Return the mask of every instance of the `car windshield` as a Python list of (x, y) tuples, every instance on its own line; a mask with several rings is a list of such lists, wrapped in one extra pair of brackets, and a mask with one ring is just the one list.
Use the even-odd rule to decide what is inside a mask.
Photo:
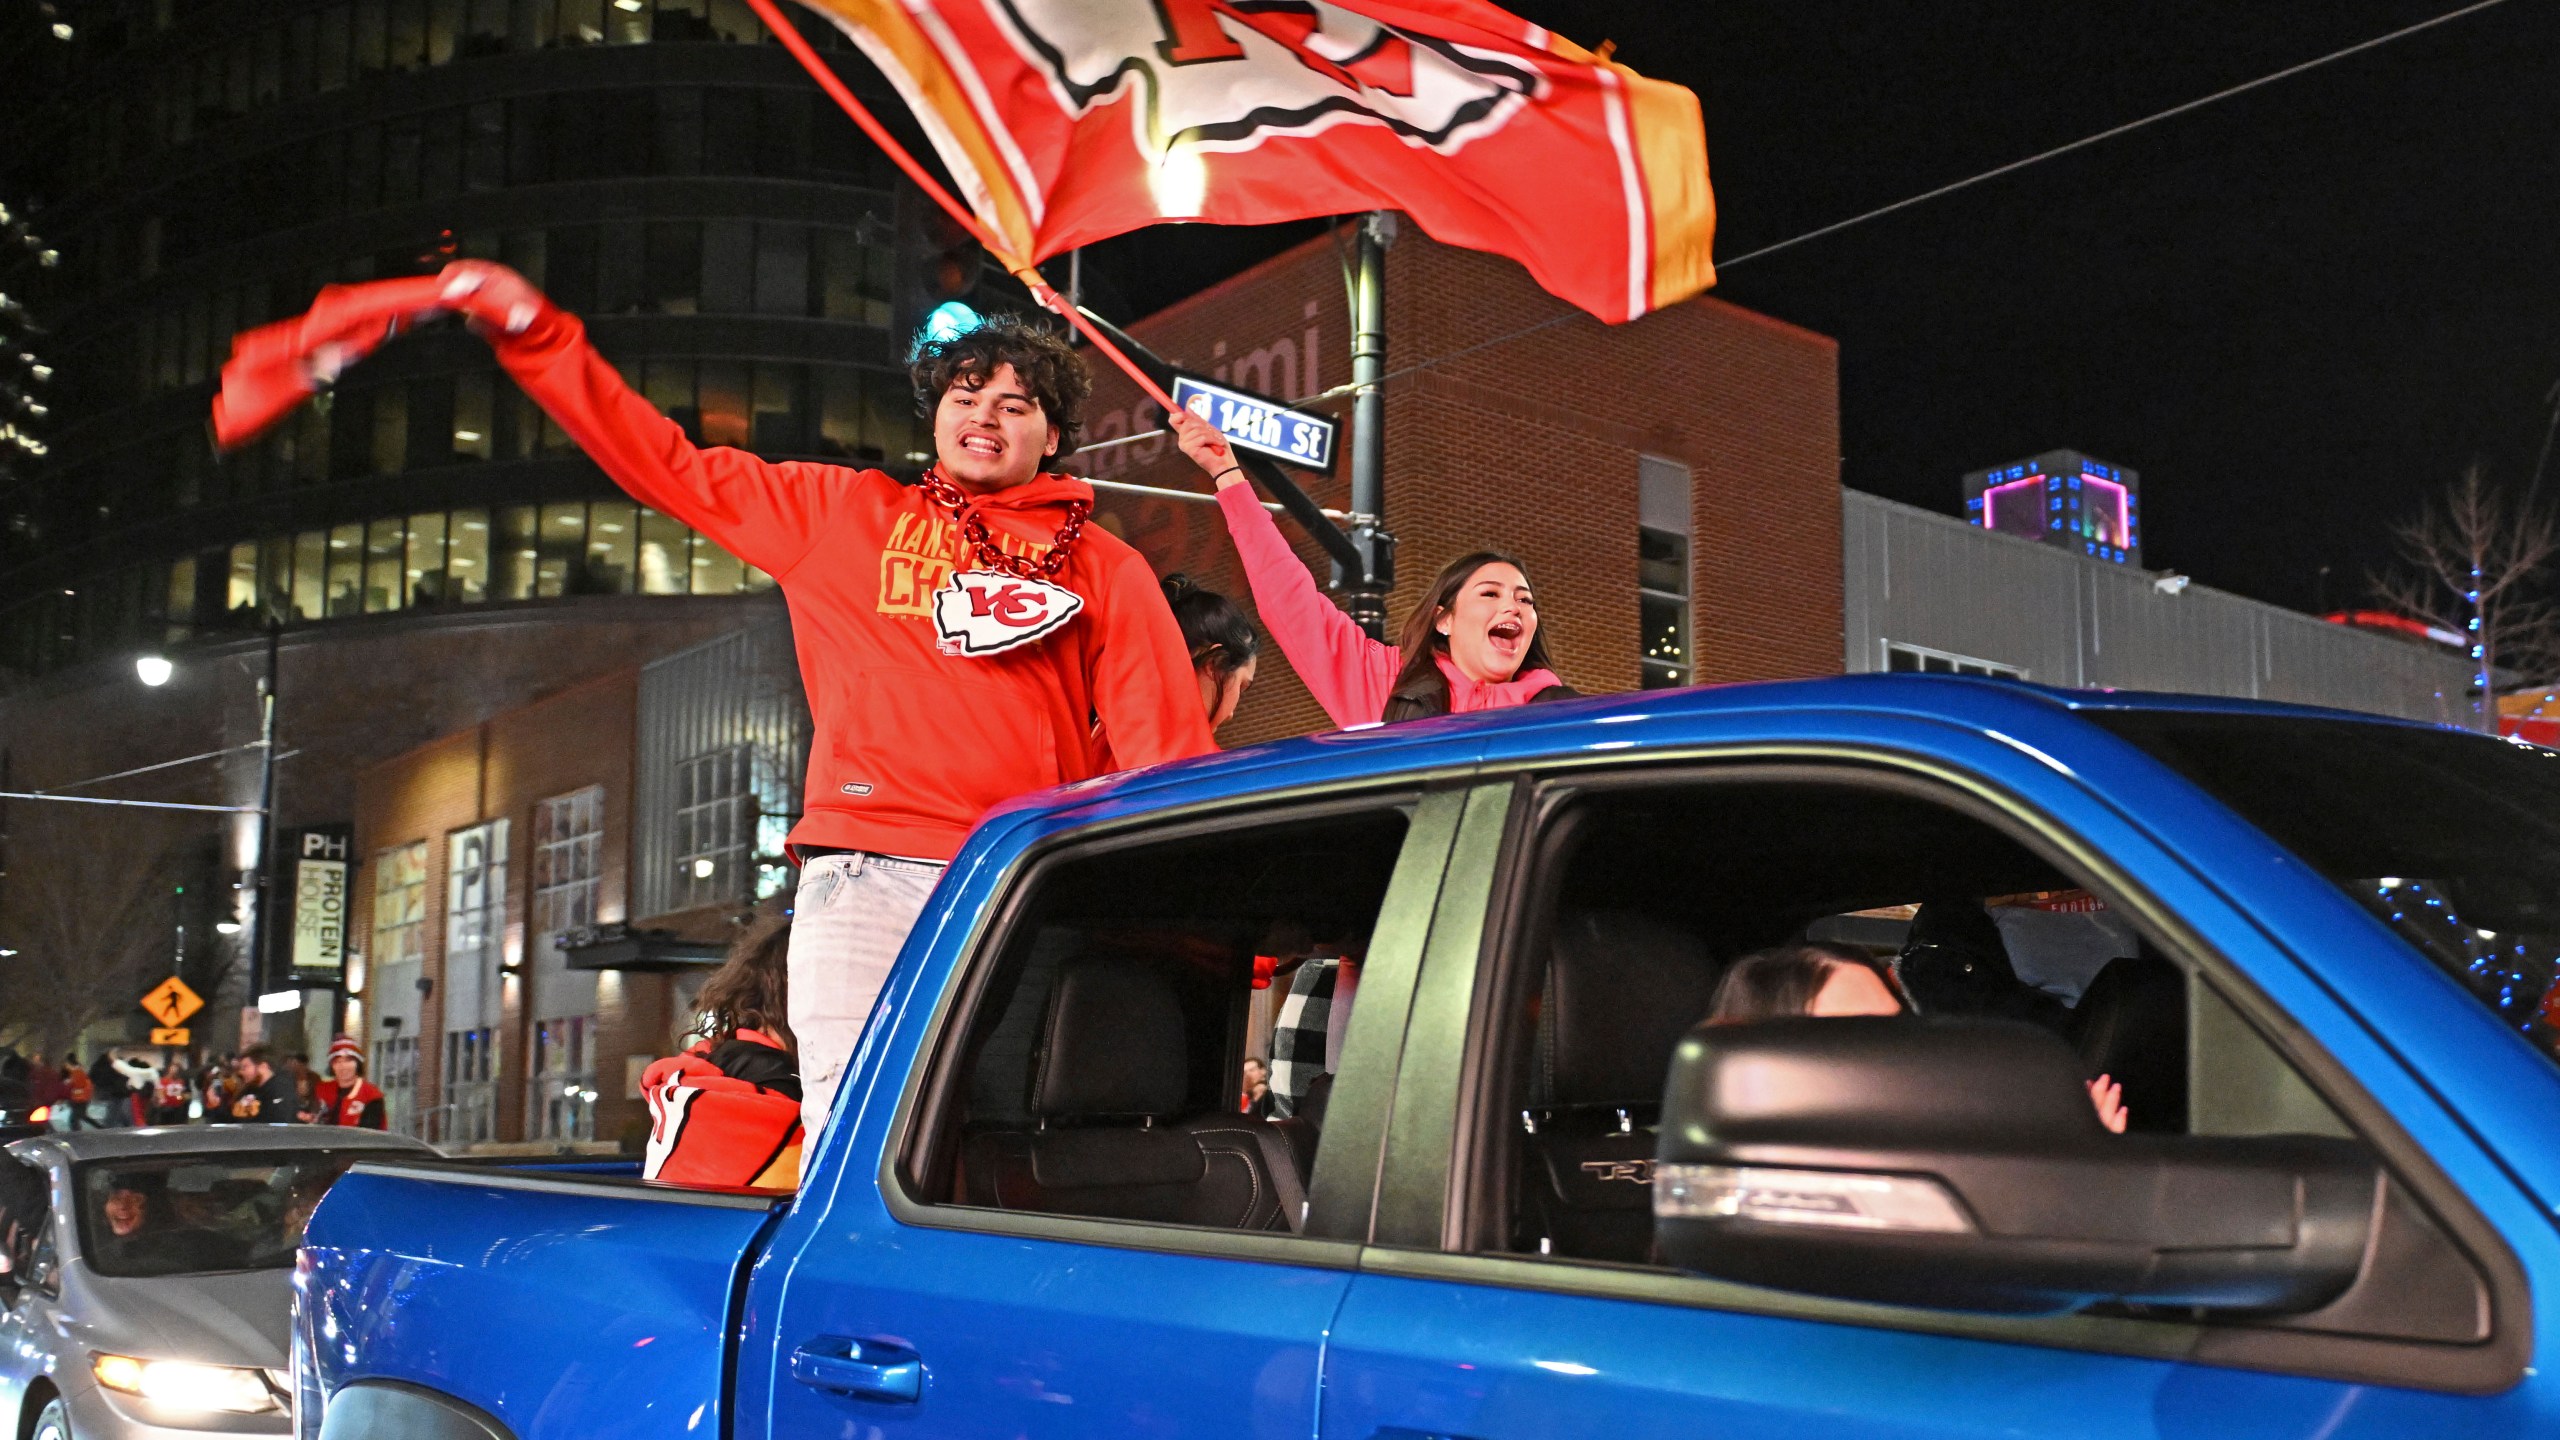
[(351, 1152), (312, 1151), (201, 1155), (84, 1163), (75, 1170), (83, 1257), (101, 1275), (134, 1278), (282, 1267), (292, 1263), (308, 1216), (331, 1184), (358, 1156)]
[(2560, 1061), (2560, 752), (2463, 732), (2346, 720), (2170, 712), (2094, 711), (2086, 717), (2149, 752), (2220, 799), (2342, 888), (2553, 1060)]

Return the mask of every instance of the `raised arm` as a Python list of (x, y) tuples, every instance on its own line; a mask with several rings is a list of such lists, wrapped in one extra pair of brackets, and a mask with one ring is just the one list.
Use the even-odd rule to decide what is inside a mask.
[(1218, 502), (1239, 555), (1261, 619), (1301, 679), (1336, 725), (1345, 727), (1380, 720), (1400, 663), (1399, 651), (1369, 637), (1322, 592), (1259, 501), (1221, 436), (1201, 418), (1183, 411), (1171, 421), (1184, 452), (1212, 476), (1218, 488)]
[(586, 339), (582, 321), (552, 304), (518, 273), (488, 262), (459, 261), (442, 273), (444, 303), (470, 316), (510, 375), (619, 486), (640, 501), (702, 531), (737, 557), (781, 579), (810, 551), (851, 476), (833, 467), (772, 463), (731, 447), (696, 447), (681, 427), (632, 390)]

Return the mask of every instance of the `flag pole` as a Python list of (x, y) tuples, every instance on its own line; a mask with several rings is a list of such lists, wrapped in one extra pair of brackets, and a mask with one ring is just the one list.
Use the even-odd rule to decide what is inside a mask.
[(1072, 327), (1139, 386), (1144, 394), (1170, 414), (1176, 407), (1170, 396), (1127, 355), (1052, 287), (1029, 260), (1012, 256), (973, 211), (933, 177), (850, 90), (782, 12), (776, 0), (746, 0), (771, 33), (824, 91), (918, 188), (944, 210), (1029, 289), (1035, 302), (1066, 319)]

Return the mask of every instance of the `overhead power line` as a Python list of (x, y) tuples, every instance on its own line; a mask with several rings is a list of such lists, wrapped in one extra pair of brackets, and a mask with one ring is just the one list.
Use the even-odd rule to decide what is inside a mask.
[(0, 799), (57, 802), (116, 807), (198, 812), (251, 814), (260, 813), (260, 807), (190, 803), (52, 794), (43, 792), (0, 791)]
[[(261, 749), (261, 742), (252, 741), (239, 745), (96, 776), (59, 785), (37, 793), (60, 796), (62, 792), (239, 753)], [(287, 752), (277, 757), (280, 762), (299, 752)]]
[[(2504, 4), (2508, 0), (2477, 0), (2459, 8), (1961, 179), (1717, 262), (1721, 272), (2031, 167), (2371, 50)], [(1569, 309), (1543, 321), (1387, 372), (1380, 383), (1401, 378), (1533, 335), (1579, 317), (1582, 312)], [(1302, 404), (1350, 393), (1351, 386), (1339, 385), (1291, 403)]]
[[(2477, 0), (2465, 6), (1966, 177), (1718, 262), (1721, 272), (1999, 178), (2371, 50), (2503, 4), (2508, 0)], [(1544, 320), (1385, 372), (1380, 385), (1517, 341), (1582, 317), (1581, 310), (1567, 309)], [(1286, 402), (1298, 406), (1350, 395), (1356, 387), (1346, 382)], [(1089, 451), (1142, 440), (1169, 433), (1161, 428), (1083, 447)]]
[(1803, 233), (1719, 263), (1719, 269), (1727, 269), (1992, 180), (2321, 67), (2502, 4), (2507, 0), (2477, 0), (2472, 4), (2110, 128), (1936, 188)]

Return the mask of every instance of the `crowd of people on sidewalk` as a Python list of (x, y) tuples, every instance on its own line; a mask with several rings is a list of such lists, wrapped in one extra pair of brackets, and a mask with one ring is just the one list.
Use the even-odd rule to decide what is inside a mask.
[(364, 1078), (363, 1050), (352, 1037), (340, 1035), (329, 1048), (326, 1072), (315, 1071), (303, 1054), (255, 1044), (231, 1055), (208, 1056), (191, 1064), (171, 1052), (100, 1050), (86, 1066), (70, 1052), (57, 1061), (40, 1052), (23, 1054), (0, 1048), (0, 1102), (9, 1108), (48, 1109), (47, 1123), (59, 1131), (209, 1123), (314, 1123), (385, 1129), (383, 1093)]

